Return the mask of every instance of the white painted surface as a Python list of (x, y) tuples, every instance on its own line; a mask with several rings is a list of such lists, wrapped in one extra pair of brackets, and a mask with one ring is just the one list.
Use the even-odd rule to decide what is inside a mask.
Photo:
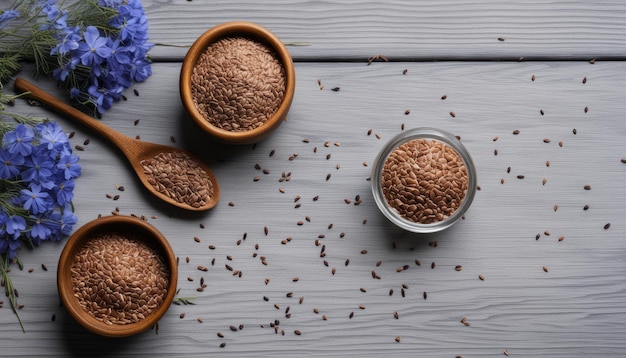
[[(194, 306), (172, 306), (155, 330), (123, 340), (104, 339), (84, 331), (59, 304), (55, 281), (56, 263), (63, 245), (47, 243), (34, 251), (20, 251), (26, 270), (11, 272), (24, 307), (20, 312), (27, 332), (23, 335), (6, 301), (0, 312), (0, 344), (3, 356), (129, 355), (202, 357), (216, 354), (235, 356), (393, 356), (474, 357), (501, 356), (506, 348), (511, 356), (589, 357), (626, 355), (626, 300), (625, 265), (626, 165), (619, 160), (626, 157), (623, 84), (626, 80), (626, 64), (619, 62), (536, 62), (352, 63), (296, 63), (297, 93), (288, 120), (271, 137), (255, 146), (227, 147), (213, 144), (190, 123), (177, 96), (179, 63), (155, 63), (153, 77), (127, 93), (128, 101), (116, 104), (101, 120), (121, 132), (146, 140), (185, 147), (201, 155), (214, 170), (222, 187), (222, 202), (209, 213), (188, 214), (163, 205), (141, 188), (119, 153), (104, 141), (50, 112), (19, 101), (16, 110), (46, 115), (60, 122), (67, 131), (77, 131), (71, 143), (85, 147), (80, 154), (83, 174), (77, 183), (75, 205), (81, 224), (117, 209), (123, 214), (144, 215), (167, 236), (180, 260), (180, 296), (193, 297)], [(367, 182), (371, 163), (384, 142), (400, 131), (403, 122), (406, 128), (432, 125), (459, 135), (477, 163), (480, 189), (465, 219), (441, 234), (411, 235), (392, 228), (377, 210)], [(344, 203), (358, 194), (364, 202), (359, 207)], [(317, 236), (322, 235), (327, 257), (321, 258)], [(202, 276), (209, 287), (201, 293), (195, 291)], [(38, 80), (39, 85), (55, 93), (54, 84)], [(243, 272), (242, 278), (234, 277), (225, 264)], [(279, 182), (282, 172), (291, 173), (291, 181)], [(207, 273), (196, 270), (198, 264), (211, 267)], [(242, 324), (244, 328), (233, 333), (228, 327)], [(106, 194), (120, 194), (119, 200), (106, 199)], [(279, 319), (278, 334), (269, 325)], [(267, 257), (266, 267), (254, 253)], [(271, 172), (264, 176), (255, 163)], [(301, 207), (296, 209), (294, 200), (299, 194)], [(123, 193), (115, 190), (116, 183), (125, 187)], [(373, 280), (372, 270), (382, 278)], [(471, 326), (460, 323), (464, 316)], [(406, 264), (409, 270), (396, 272)], [(292, 316), (284, 317), (288, 306)]]
[(522, 0), (419, 0), (388, 0), (384, 1), (350, 0), (331, 1), (305, 0), (240, 1), (218, 0), (210, 1), (194, 0), (158, 1), (144, 1), (150, 21), (150, 34), (153, 42), (184, 47), (157, 46), (151, 53), (156, 58), (181, 59), (194, 39), (209, 28), (225, 21), (242, 20), (258, 22), (275, 33), (286, 43), (305, 42), (310, 46), (297, 46), (290, 48), (295, 59), (367, 61), (370, 56), (381, 54), (393, 60), (492, 59), (533, 59), (556, 58), (565, 59), (624, 58), (626, 51), (626, 4), (618, 0), (566, 0), (562, 1)]

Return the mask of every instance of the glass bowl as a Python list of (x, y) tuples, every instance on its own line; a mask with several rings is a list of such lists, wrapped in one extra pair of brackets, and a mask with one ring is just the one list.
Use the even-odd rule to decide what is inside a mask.
[(451, 133), (435, 128), (422, 127), (405, 131), (397, 135), (387, 142), (376, 158), (372, 169), (371, 182), (373, 195), (378, 208), (392, 223), (405, 230), (417, 233), (432, 233), (446, 229), (459, 220), (471, 205), (475, 194), (477, 183), (476, 169), (467, 148)]

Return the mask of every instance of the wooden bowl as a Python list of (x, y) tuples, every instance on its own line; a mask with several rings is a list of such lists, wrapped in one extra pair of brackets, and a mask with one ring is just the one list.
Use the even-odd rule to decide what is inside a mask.
[[(165, 314), (172, 302), (176, 293), (178, 273), (175, 256), (166, 238), (154, 227), (143, 220), (133, 217), (116, 215), (99, 218), (89, 222), (77, 230), (68, 240), (60, 256), (57, 274), (57, 282), (58, 290), (62, 304), (76, 321), (91, 332), (108, 337), (125, 337), (137, 334), (152, 327)], [(166, 293), (160, 295), (161, 303), (143, 318), (132, 323), (106, 323), (102, 320), (97, 319), (79, 304), (79, 300), (76, 296), (72, 276), (72, 270), (75, 263), (75, 259), (85, 245), (96, 237), (113, 233), (119, 233), (126, 237), (133, 237), (139, 242), (148, 244), (156, 254), (161, 256), (165, 268), (169, 274)], [(94, 268), (102, 264), (103, 260), (95, 259), (93, 263)], [(151, 293), (147, 293), (145, 299), (156, 298)], [(129, 295), (121, 301), (130, 302)], [(120, 270), (114, 270), (118, 275)], [(85, 292), (86, 287), (80, 291)]]
[[(249, 22), (238, 21), (220, 24), (208, 30), (197, 39), (188, 51), (184, 59), (181, 70), (179, 87), (181, 99), (186, 110), (195, 123), (211, 137), (220, 142), (230, 144), (248, 144), (257, 142), (265, 138), (278, 128), (287, 115), (293, 99), (295, 87), (295, 72), (292, 59), (286, 47), (275, 35), (265, 28), (257, 24)], [(198, 109), (195, 103), (192, 88), (192, 77), (196, 64), (209, 45), (223, 39), (235, 37), (242, 37), (265, 45), (274, 51), (276, 57), (284, 70), (285, 87), (281, 102), (273, 115), (266, 119), (263, 124), (253, 129), (242, 131), (233, 131), (223, 129), (211, 124), (207, 119)]]

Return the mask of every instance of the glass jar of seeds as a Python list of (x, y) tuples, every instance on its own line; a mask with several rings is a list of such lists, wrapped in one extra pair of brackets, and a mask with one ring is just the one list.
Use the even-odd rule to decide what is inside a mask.
[(476, 170), (470, 154), (458, 138), (448, 132), (433, 128), (416, 128), (401, 133), (394, 137), (382, 148), (375, 161), (372, 171), (371, 183), (374, 199), (381, 212), (393, 223), (399, 227), (411, 232), (422, 233), (432, 233), (448, 228), (461, 218), (469, 207), (474, 197), (477, 184)]

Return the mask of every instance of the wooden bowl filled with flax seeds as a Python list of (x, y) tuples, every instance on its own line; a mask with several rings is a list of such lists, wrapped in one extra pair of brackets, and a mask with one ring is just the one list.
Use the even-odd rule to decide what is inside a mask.
[(166, 238), (153, 226), (145, 221), (135, 217), (115, 215), (96, 219), (80, 227), (68, 240), (60, 256), (57, 274), (57, 284), (61, 302), (75, 320), (90, 331), (103, 336), (114, 337), (125, 337), (137, 334), (154, 326), (166, 312), (173, 300), (176, 291), (178, 274), (175, 256)]
[(295, 87), (295, 72), (292, 59), (284, 44), (270, 31), (255, 23), (239, 21), (220, 24), (208, 30), (197, 39), (187, 53), (182, 65), (179, 84), (181, 99), (186, 110), (195, 123), (211, 137), (219, 142), (231, 144), (248, 144), (260, 141), (276, 130), (286, 118), (293, 99)]
[(477, 183), (476, 170), (468, 151), (458, 138), (447, 132), (433, 128), (416, 128), (401, 133), (390, 140), (379, 153), (372, 170), (371, 184), (374, 198), (380, 210), (391, 222), (408, 231), (419, 233), (432, 233), (448, 228), (461, 218), (469, 207), (474, 197)]

